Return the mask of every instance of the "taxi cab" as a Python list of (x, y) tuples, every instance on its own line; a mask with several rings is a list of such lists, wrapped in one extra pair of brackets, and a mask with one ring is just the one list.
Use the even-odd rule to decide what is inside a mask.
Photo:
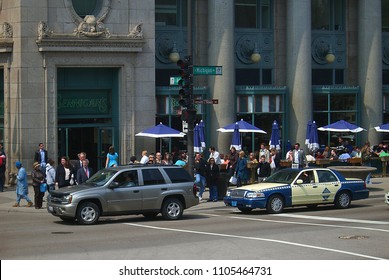
[(325, 168), (310, 168), (298, 169), (286, 168), (275, 173), (262, 182), (228, 190), (224, 200), (225, 206), (236, 207), (243, 212), (248, 212), (257, 208), (262, 209), (266, 209), (268, 213), (276, 214), (282, 212), (285, 207), (302, 206), (314, 207), (321, 204), (333, 204), (338, 208), (348, 208), (353, 200), (365, 199), (369, 197), (369, 192), (364, 181), (356, 178), (346, 178), (337, 171)]

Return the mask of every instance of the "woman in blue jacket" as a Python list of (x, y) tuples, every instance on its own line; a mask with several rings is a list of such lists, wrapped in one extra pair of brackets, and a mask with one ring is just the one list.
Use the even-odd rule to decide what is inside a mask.
[(26, 207), (30, 207), (33, 206), (33, 202), (31, 200), (28, 196), (28, 189), (27, 174), (25, 169), (20, 161), (16, 161), (15, 165), (18, 170), (17, 177), (16, 176), (17, 181), (16, 188), (16, 195), (17, 193), (16, 203), (12, 206), (15, 207), (19, 207), (20, 205), (20, 201), (22, 198), (26, 199), (28, 203)]
[(237, 186), (239, 187), (247, 183), (249, 176), (249, 174), (247, 166), (247, 159), (245, 156), (245, 152), (240, 150), (238, 160), (236, 166), (235, 173), (236, 171), (237, 182)]

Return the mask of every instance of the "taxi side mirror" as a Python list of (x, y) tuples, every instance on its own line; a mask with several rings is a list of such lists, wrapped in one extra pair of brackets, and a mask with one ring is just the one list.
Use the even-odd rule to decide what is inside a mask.
[(302, 179), (298, 179), (296, 182), (296, 184), (303, 184), (303, 180)]

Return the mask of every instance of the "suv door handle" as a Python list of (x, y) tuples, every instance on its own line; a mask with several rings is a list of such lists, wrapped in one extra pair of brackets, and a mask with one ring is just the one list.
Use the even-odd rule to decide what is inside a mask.
[(135, 190), (132, 192), (136, 193), (139, 193), (139, 190)]
[(161, 188), (162, 191), (164, 191), (168, 190), (168, 188)]

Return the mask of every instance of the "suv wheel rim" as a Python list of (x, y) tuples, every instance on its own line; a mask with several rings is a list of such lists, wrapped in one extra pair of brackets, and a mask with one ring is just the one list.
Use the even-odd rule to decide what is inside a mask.
[(81, 216), (83, 220), (89, 222), (94, 220), (96, 216), (96, 211), (91, 207), (87, 207), (83, 208), (81, 212)]
[(169, 216), (173, 217), (177, 217), (179, 215), (180, 211), (180, 205), (179, 205), (176, 203), (170, 203), (167, 208), (167, 212)]

